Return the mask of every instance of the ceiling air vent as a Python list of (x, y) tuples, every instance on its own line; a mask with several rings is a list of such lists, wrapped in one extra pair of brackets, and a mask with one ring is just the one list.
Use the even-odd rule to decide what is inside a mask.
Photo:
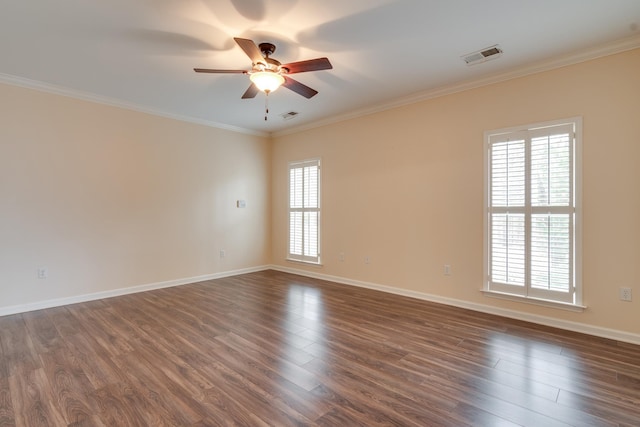
[(489, 60), (495, 59), (501, 56), (503, 52), (499, 45), (495, 45), (466, 55), (464, 55), (461, 57), (467, 65), (473, 65), (485, 62)]
[(292, 111), (285, 113), (279, 115), (285, 120), (289, 120), (293, 118), (299, 114), (300, 113), (293, 111)]

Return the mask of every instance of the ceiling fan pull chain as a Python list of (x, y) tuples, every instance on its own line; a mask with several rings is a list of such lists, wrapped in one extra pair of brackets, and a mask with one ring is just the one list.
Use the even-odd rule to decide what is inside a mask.
[(268, 105), (268, 99), (269, 91), (266, 91), (265, 104), (265, 116), (264, 120), (267, 121), (268, 117), (269, 110)]

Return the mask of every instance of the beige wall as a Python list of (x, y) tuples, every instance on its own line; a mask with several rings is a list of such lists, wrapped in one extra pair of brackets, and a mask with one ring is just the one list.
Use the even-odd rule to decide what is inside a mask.
[[(640, 333), (640, 49), (475, 89), (319, 128), (276, 138), (273, 149), (273, 261), (276, 265), (493, 307), (633, 334)], [(562, 118), (583, 116), (583, 203), (584, 221), (583, 268), (584, 302), (589, 309), (579, 313), (487, 298), (481, 294), (483, 269), (483, 131)], [(322, 269), (287, 262), (287, 161), (321, 157), (322, 161)], [(633, 287), (635, 302), (618, 301), (619, 286)], [(451, 264), (453, 275), (443, 275), (443, 264)], [(345, 252), (345, 262), (339, 262), (339, 252)], [(371, 264), (364, 264), (364, 256), (371, 256)]]
[[(185, 279), (265, 265), (270, 262), (270, 144), (267, 138), (227, 131), (16, 87), (0, 85), (0, 271), (0, 309), (161, 282)], [(37, 280), (38, 267), (48, 267), (49, 278)], [(246, 209), (235, 208), (236, 199), (246, 199)], [(221, 249), (227, 250), (225, 259), (218, 257)]]
[[(640, 335), (640, 119), (640, 49), (427, 101), (274, 139), (273, 146), (266, 138), (207, 127), (11, 86), (0, 85), (0, 314), (25, 305), (140, 286), (259, 267), (268, 264), (462, 302)], [(483, 131), (573, 116), (584, 117), (584, 230), (583, 265), (585, 313), (575, 313), (482, 297)], [(287, 238), (287, 161), (321, 157), (323, 166), (322, 268), (285, 262)], [(633, 287), (635, 302), (618, 301), (619, 286)], [(39, 281), (35, 272), (41, 266), (49, 269), (49, 278)], [(248, 208), (236, 209), (235, 200), (246, 199)], [(443, 264), (451, 264), (453, 275), (443, 276)], [(228, 252), (225, 259), (218, 258), (221, 248)], [(344, 263), (337, 258), (344, 251)]]

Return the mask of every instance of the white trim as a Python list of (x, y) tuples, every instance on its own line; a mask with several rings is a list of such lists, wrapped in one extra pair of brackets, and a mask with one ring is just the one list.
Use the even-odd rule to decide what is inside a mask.
[(583, 159), (583, 119), (581, 115), (573, 118), (575, 124), (576, 124), (573, 144), (574, 150), (574, 182), (575, 186), (573, 190), (575, 211), (580, 213), (574, 217), (574, 229), (575, 239), (574, 243), (575, 247), (574, 254), (574, 282), (580, 284), (575, 291), (575, 301), (583, 303), (583, 278), (582, 274), (583, 266), (583, 212)]
[(476, 311), (557, 328), (619, 341), (640, 345), (640, 334), (633, 333), (575, 322), (563, 320), (545, 316), (533, 314), (455, 299), (378, 284), (318, 273), (271, 264), (270, 268), (274, 270), (332, 282), (375, 290), (408, 297)]
[(323, 264), (319, 262), (315, 262), (291, 258), (287, 258), (284, 260), (291, 263), (304, 265), (312, 267), (322, 268)]
[(341, 284), (376, 290), (388, 293), (467, 309), (567, 330), (615, 340), (640, 345), (640, 334), (636, 334), (617, 330), (568, 321), (506, 309), (430, 294), (402, 289), (374, 283), (355, 280), (342, 277), (313, 272), (276, 265), (265, 265), (242, 269), (156, 283), (64, 298), (54, 299), (19, 305), (0, 307), (0, 316), (9, 315), (72, 304), (85, 302), (171, 287), (262, 271), (269, 269), (333, 282)]
[(597, 46), (572, 54), (559, 57), (492, 76), (471, 80), (426, 91), (420, 92), (371, 107), (355, 110), (345, 114), (274, 132), (261, 132), (201, 119), (174, 114), (90, 93), (12, 75), (0, 73), (0, 83), (32, 89), (117, 107), (173, 119), (252, 135), (276, 137), (292, 134), (404, 106), (427, 100), (534, 74), (580, 63), (599, 58), (632, 50), (640, 47), (640, 36), (635, 35)]
[(25, 78), (8, 74), (0, 73), (0, 83), (11, 85), (72, 98), (96, 103), (129, 110), (177, 120), (240, 133), (264, 137), (268, 137), (270, 133), (256, 131), (248, 129), (224, 124), (208, 120), (180, 115), (116, 99), (52, 84)]
[[(507, 299), (506, 295), (510, 295), (510, 299), (519, 300), (530, 298), (532, 304), (552, 306), (551, 300), (558, 302), (560, 307), (574, 306), (574, 311), (584, 311), (582, 303), (582, 286), (581, 277), (582, 262), (581, 239), (580, 239), (582, 211), (581, 174), (582, 116), (573, 117), (491, 130), (484, 132), (484, 176), (483, 183), (484, 187), (483, 268), (483, 292), (488, 295), (493, 292), (493, 296)], [(531, 216), (536, 213), (559, 213), (574, 216), (570, 223), (573, 227), (570, 242), (570, 258), (571, 262), (568, 292), (560, 292), (538, 289), (531, 287)], [(572, 199), (568, 206), (545, 206), (542, 211), (532, 206), (530, 177), (531, 173), (532, 139), (540, 136), (546, 137), (550, 131), (569, 135), (571, 148), (570, 161), (571, 180), (573, 187), (571, 191)], [(518, 286), (513, 284), (494, 282), (491, 276), (492, 236), (491, 226), (492, 214), (509, 214), (509, 212), (525, 216), (524, 245), (525, 266), (523, 274), (525, 282)], [(522, 142), (525, 148), (525, 165), (524, 178), (525, 188), (524, 205), (516, 207), (494, 207), (491, 202), (492, 166), (490, 155), (495, 143)]]
[(539, 298), (528, 296), (515, 295), (515, 294), (499, 292), (494, 290), (483, 290), (480, 291), (486, 296), (506, 300), (541, 306), (554, 308), (576, 312), (582, 312), (588, 307), (576, 304)]
[(632, 50), (640, 47), (640, 36), (635, 35), (568, 55), (558, 57), (545, 61), (528, 65), (506, 72), (482, 78), (470, 80), (426, 91), (416, 93), (410, 96), (397, 99), (371, 107), (355, 110), (342, 115), (336, 116), (271, 133), (272, 138), (301, 132), (320, 127), (381, 112), (392, 109), (481, 87), (576, 64)]
[(178, 286), (216, 279), (271, 269), (269, 266), (259, 266), (192, 277), (142, 285), (105, 291), (62, 298), (47, 300), (24, 304), (10, 306), (0, 307), (0, 316), (15, 314), (73, 304), (114, 297), (165, 288)]
[[(286, 260), (317, 265), (321, 265), (321, 243), (322, 219), (321, 208), (322, 176), (321, 157), (297, 161), (290, 161), (288, 164), (288, 187), (287, 208), (289, 225), (288, 226), (288, 240)], [(317, 241), (316, 256), (305, 255), (304, 231), (306, 227), (304, 220), (304, 213), (317, 213), (317, 232), (315, 236)], [(317, 171), (316, 175), (317, 181), (317, 194), (316, 207), (306, 207), (304, 201), (306, 192), (304, 189), (304, 170), (310, 167), (316, 167)], [(293, 212), (302, 214), (302, 224), (301, 237), (302, 241), (301, 254), (295, 254), (291, 253), (291, 239), (292, 235), (291, 216)], [(292, 181), (292, 171), (300, 169), (303, 177), (301, 183), (302, 198), (300, 207), (291, 207), (292, 191), (291, 183)]]

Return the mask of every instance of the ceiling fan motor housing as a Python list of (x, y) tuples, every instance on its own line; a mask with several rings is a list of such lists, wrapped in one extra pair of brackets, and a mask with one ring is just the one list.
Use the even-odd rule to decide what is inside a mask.
[(273, 44), (264, 42), (259, 44), (259, 48), (262, 53), (265, 57), (269, 57), (271, 55), (275, 52), (276, 46)]
[(259, 44), (259, 48), (262, 53), (264, 57), (264, 61), (258, 64), (254, 64), (256, 68), (260, 71), (271, 71), (277, 73), (283, 72), (287, 72), (288, 70), (281, 67), (281, 63), (275, 59), (271, 58), (270, 55), (274, 53), (276, 48), (274, 44), (265, 42)]
[(265, 57), (264, 71), (268, 71), (279, 72), (281, 69), (281, 63), (278, 61), (274, 59), (267, 57)]

